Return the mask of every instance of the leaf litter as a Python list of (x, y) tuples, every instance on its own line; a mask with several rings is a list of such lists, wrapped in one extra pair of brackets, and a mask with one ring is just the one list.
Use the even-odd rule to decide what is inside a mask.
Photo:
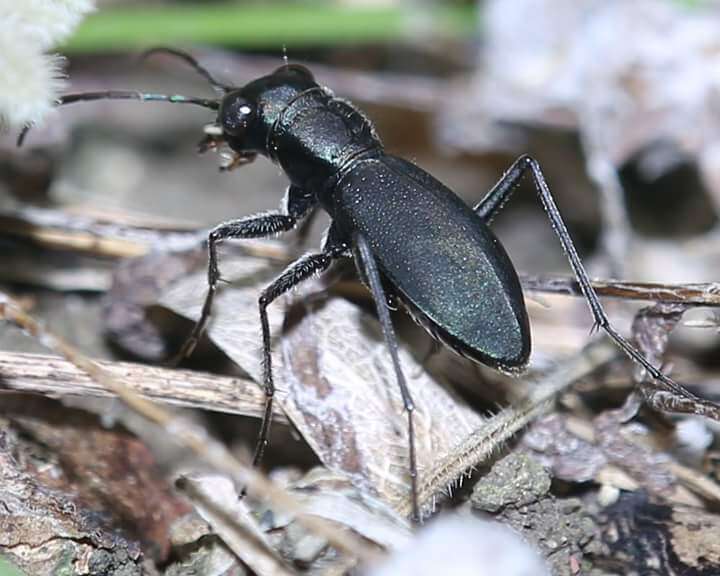
[[(277, 300), (268, 309), (273, 342), (273, 363), (277, 400), (290, 420), (323, 463), (331, 470), (345, 475), (357, 486), (397, 507), (409, 498), (407, 436), (401, 398), (394, 379), (392, 365), (377, 321), (355, 304), (326, 293), (323, 284), (314, 281), (294, 297)], [(221, 271), (230, 284), (223, 287), (217, 297), (208, 333), (211, 339), (253, 379), (261, 381), (260, 326), (257, 300), (261, 291), (279, 271), (264, 260), (243, 257), (221, 260)], [(418, 467), (420, 476), (442, 455), (448, 455), (461, 440), (483, 424), (483, 418), (447, 391), (421, 367), (409, 352), (401, 348), (400, 357), (417, 408), (415, 416)], [(197, 319), (204, 295), (205, 273), (200, 271), (183, 279), (160, 299), (161, 304), (182, 315)], [(289, 305), (294, 318), (285, 323), (285, 310)]]

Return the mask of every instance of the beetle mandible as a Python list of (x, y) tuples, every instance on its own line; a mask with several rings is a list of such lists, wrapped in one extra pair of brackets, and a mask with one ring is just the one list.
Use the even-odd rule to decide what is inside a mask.
[[(259, 153), (280, 165), (291, 181), (281, 209), (222, 223), (208, 234), (208, 290), (200, 317), (178, 356), (189, 355), (207, 326), (220, 277), (216, 247), (221, 240), (265, 237), (292, 230), (319, 206), (332, 217), (320, 252), (307, 254), (289, 266), (261, 294), (258, 301), (262, 330), (265, 409), (252, 462), (258, 464), (267, 445), (274, 391), (267, 306), (280, 296), (309, 277), (327, 270), (338, 257), (354, 256), (359, 274), (372, 293), (407, 415), (410, 478), (413, 516), (420, 517), (413, 419), (414, 404), (399, 363), (396, 338), (386, 303), (388, 295), (398, 299), (417, 322), (451, 349), (472, 360), (506, 372), (519, 373), (526, 368), (531, 349), (529, 321), (518, 276), (506, 252), (489, 226), (526, 172), (532, 177), (540, 200), (561, 243), (594, 318), (594, 329), (602, 328), (628, 356), (673, 390), (681, 389), (611, 326), (585, 271), (537, 161), (526, 154), (515, 161), (485, 197), (472, 209), (448, 188), (418, 166), (386, 152), (371, 122), (360, 110), (316, 82), (311, 72), (303, 66), (286, 63), (271, 73), (239, 87), (221, 84), (187, 52), (161, 47), (145, 53), (165, 52), (185, 60), (221, 93), (218, 100), (128, 91), (86, 92), (61, 96), (56, 105), (100, 99), (127, 99), (192, 104), (218, 111), (215, 122), (206, 127), (202, 150), (226, 143), (235, 154), (230, 168), (252, 161)], [(18, 137), (19, 146), (28, 132), (27, 126)]]

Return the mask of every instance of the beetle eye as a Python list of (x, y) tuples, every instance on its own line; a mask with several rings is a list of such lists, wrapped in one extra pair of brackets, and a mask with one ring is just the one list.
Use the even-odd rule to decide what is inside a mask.
[(231, 136), (238, 137), (243, 134), (253, 117), (255, 110), (253, 104), (240, 96), (231, 96), (225, 98), (221, 106), (219, 117), (220, 123), (224, 132)]

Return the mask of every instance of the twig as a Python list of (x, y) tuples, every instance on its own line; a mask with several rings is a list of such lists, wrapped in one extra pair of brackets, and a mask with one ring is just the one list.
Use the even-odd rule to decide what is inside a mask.
[[(493, 453), (497, 453), (500, 449), (514, 434), (547, 411), (555, 398), (564, 392), (579, 379), (590, 374), (600, 367), (610, 362), (619, 355), (619, 349), (605, 338), (589, 345), (578, 355), (564, 364), (532, 387), (532, 391), (528, 399), (517, 406), (507, 408), (488, 420), (477, 430), (465, 439), (447, 456), (443, 459), (431, 470), (421, 476), (422, 482), (419, 488), (419, 500), (422, 507), (427, 508), (436, 495), (455, 483), (470, 470), (486, 461)], [(400, 514), (410, 515), (409, 504), (403, 501)]]
[[(188, 408), (196, 408), (260, 418), (264, 410), (265, 396), (254, 381), (184, 370), (162, 368), (122, 362), (95, 361), (102, 369), (124, 380), (128, 389), (146, 399)], [(113, 393), (96, 382), (68, 361), (55, 356), (0, 351), (0, 391), (4, 388), (24, 392), (39, 393), (55, 397), (74, 396), (116, 397)], [(277, 407), (273, 414), (276, 422), (287, 423), (287, 417)]]
[[(151, 249), (188, 249), (201, 244), (207, 236), (206, 230), (185, 225), (156, 221), (145, 221), (141, 218), (130, 218), (122, 214), (109, 214), (101, 218), (91, 215), (78, 215), (67, 211), (37, 208), (23, 208), (13, 211), (0, 212), (0, 230), (5, 234), (27, 238), (44, 247), (108, 257), (134, 257), (144, 255)], [(272, 260), (286, 261), (292, 254), (279, 242), (245, 241), (240, 246), (244, 254)]]
[(166, 435), (168, 440), (189, 450), (217, 470), (228, 475), (238, 484), (246, 487), (247, 492), (256, 498), (266, 500), (275, 508), (297, 517), (298, 522), (311, 531), (323, 537), (333, 546), (364, 561), (378, 557), (378, 550), (346, 530), (339, 530), (337, 526), (316, 517), (305, 515), (303, 507), (292, 495), (277, 486), (257, 470), (239, 460), (220, 442), (207, 433), (205, 429), (188, 419), (167, 410), (141, 397), (127, 387), (125, 382), (85, 356), (64, 341), (44, 329), (40, 324), (27, 314), (8, 296), (0, 293), (0, 316), (22, 328), (48, 348), (61, 355), (98, 382), (116, 394), (126, 405), (145, 418), (160, 427), (160, 431)]
[[(662, 303), (674, 303), (697, 307), (720, 307), (720, 283), (698, 283), (678, 284), (629, 282), (609, 280), (592, 280), (591, 284), (599, 296), (627, 300), (650, 301)], [(520, 274), (522, 286), (526, 291), (584, 297), (578, 285), (573, 278), (566, 276), (535, 276)], [(331, 288), (334, 292), (358, 298), (369, 297), (367, 290), (357, 282), (342, 281), (334, 284)]]
[[(720, 283), (669, 284), (659, 283), (638, 283), (607, 280), (594, 280), (591, 285), (600, 296), (630, 300), (638, 300), (682, 304), (689, 306), (706, 306), (711, 307), (720, 306)], [(522, 286), (529, 291), (562, 294), (582, 297), (583, 295), (577, 282), (569, 277), (544, 276), (544, 277), (521, 275)]]
[[(291, 576), (298, 573), (286, 566), (271, 547), (253, 518), (234, 490), (227, 494), (217, 483), (227, 479), (199, 479), (183, 477), (175, 484), (194, 503), (199, 513), (211, 526), (213, 530), (240, 559), (257, 574), (264, 576)], [(229, 506), (227, 500), (231, 500)]]

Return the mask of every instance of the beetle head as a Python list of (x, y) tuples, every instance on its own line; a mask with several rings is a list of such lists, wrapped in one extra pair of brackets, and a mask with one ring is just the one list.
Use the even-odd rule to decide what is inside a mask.
[(285, 64), (272, 73), (257, 79), (240, 88), (228, 90), (221, 99), (216, 122), (205, 127), (206, 138), (200, 145), (201, 151), (217, 147), (221, 143), (226, 143), (232, 152), (229, 158), (232, 167), (251, 161), (259, 154), (270, 155), (268, 148), (268, 138), (284, 109), (301, 93), (317, 85), (310, 71), (303, 66), (292, 64)]

